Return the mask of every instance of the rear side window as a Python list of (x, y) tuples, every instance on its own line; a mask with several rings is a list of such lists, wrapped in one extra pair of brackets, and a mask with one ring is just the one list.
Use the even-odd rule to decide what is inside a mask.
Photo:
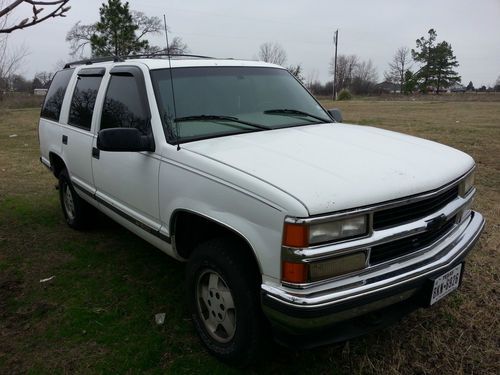
[(74, 69), (66, 69), (56, 73), (53, 79), (45, 98), (41, 113), (41, 117), (52, 120), (59, 121), (60, 114), (62, 105), (67, 87), (73, 73)]
[(68, 124), (88, 130), (91, 128), (91, 124), (96, 98), (102, 78), (102, 76), (79, 76), (73, 95), (71, 103)]
[(145, 106), (144, 98), (141, 95), (136, 77), (127, 75), (111, 75), (110, 82), (106, 93), (101, 120), (101, 129), (125, 127), (128, 128), (137, 128), (144, 134), (148, 134), (151, 132), (149, 122), (149, 114)]

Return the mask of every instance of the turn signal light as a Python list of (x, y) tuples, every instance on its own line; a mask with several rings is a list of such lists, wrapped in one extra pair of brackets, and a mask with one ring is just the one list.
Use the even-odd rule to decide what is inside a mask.
[(284, 227), (283, 242), (283, 246), (296, 247), (307, 247), (309, 244), (309, 227), (305, 225), (301, 224), (285, 223)]

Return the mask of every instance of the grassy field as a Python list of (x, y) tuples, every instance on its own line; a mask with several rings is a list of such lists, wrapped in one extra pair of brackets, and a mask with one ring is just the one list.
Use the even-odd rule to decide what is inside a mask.
[[(31, 373), (162, 373), (185, 374), (211, 373), (230, 374), (239, 372), (221, 364), (205, 353), (191, 326), (184, 302), (184, 265), (172, 260), (106, 218), (97, 216), (93, 230), (78, 233), (66, 227), (59, 207), (54, 177), (38, 162), (37, 109), (0, 110), (0, 374)], [(275, 346), (265, 361), (245, 371), (249, 373), (296, 374), (494, 374), (500, 373), (499, 329), (500, 163), (500, 102), (400, 101), (395, 102), (364, 100), (336, 103), (343, 111), (346, 122), (370, 124), (439, 141), (467, 152), (476, 158), (478, 197), (474, 206), (484, 214), (488, 222), (482, 238), (468, 259), (462, 288), (432, 308), (418, 311), (391, 328), (345, 343), (309, 351), (292, 351)], [(165, 311), (167, 317), (164, 326), (155, 325), (154, 314)], [(333, 107), (332, 103), (324, 102), (326, 107)], [(53, 276), (52, 281), (39, 282)]]

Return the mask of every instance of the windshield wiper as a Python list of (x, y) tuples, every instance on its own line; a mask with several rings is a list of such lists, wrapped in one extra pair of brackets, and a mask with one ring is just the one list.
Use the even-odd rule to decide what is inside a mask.
[(236, 117), (231, 116), (215, 115), (198, 115), (196, 116), (189, 116), (181, 117), (174, 119), (174, 122), (195, 121), (210, 121), (219, 120), (235, 122), (256, 128), (264, 130), (268, 130), (273, 129), (267, 126), (253, 123), (244, 121)]
[(323, 118), (303, 111), (292, 109), (271, 109), (273, 110), (268, 110), (264, 111), (265, 114), (276, 115), (294, 115), (307, 116), (315, 119), (320, 121), (324, 123), (327, 123), (332, 122)]

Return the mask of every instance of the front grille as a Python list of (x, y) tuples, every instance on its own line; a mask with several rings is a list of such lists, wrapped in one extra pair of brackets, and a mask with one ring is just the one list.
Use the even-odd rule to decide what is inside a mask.
[(441, 227), (436, 229), (429, 230), (425, 232), (398, 240), (378, 245), (372, 247), (370, 257), (370, 264), (372, 265), (381, 263), (416, 251), (430, 245), (446, 234), (453, 226), (456, 220), (455, 218), (452, 218)]
[(443, 207), (455, 199), (458, 195), (458, 185), (432, 197), (412, 203), (375, 212), (373, 219), (373, 229), (378, 230), (402, 224), (425, 217)]

